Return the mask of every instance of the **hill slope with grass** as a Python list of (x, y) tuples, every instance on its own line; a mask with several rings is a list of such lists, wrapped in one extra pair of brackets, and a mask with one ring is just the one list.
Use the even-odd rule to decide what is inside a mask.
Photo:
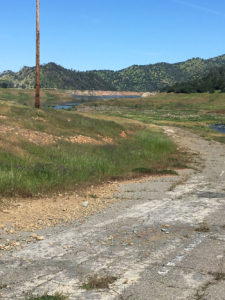
[[(41, 87), (46, 88), (93, 90), (107, 90), (130, 91), (153, 91), (160, 90), (165, 87), (179, 82), (183, 82), (192, 79), (201, 79), (211, 68), (223, 66), (225, 65), (225, 54), (214, 58), (205, 60), (200, 58), (195, 58), (182, 62), (173, 64), (167, 63), (161, 63), (146, 65), (135, 65), (125, 69), (117, 71), (105, 70), (98, 70), (83, 72), (79, 72), (66, 69), (53, 63), (46, 64), (41, 67)], [(17, 73), (13, 73), (8, 71), (0, 77), (0, 82), (2, 81), (8, 82), (9, 86), (13, 85), (19, 87), (34, 87), (35, 81), (35, 68), (25, 67)]]
[(216, 132), (215, 127), (216, 124), (220, 124), (224, 129), (225, 119), (225, 93), (217, 93), (181, 93), (158, 93), (149, 97), (138, 99), (116, 99), (105, 102), (103, 101), (98, 101), (81, 105), (78, 109), (80, 111), (96, 111), (113, 116), (118, 116), (127, 119), (132, 119), (140, 121), (146, 124), (155, 124), (160, 126), (164, 125), (169, 126), (175, 126), (187, 128), (206, 138), (225, 143), (225, 134), (220, 130)]
[(114, 118), (95, 117), (71, 111), (37, 110), (21, 105), (17, 105), (1, 101), (0, 103), (0, 196), (31, 196), (39, 194), (54, 193), (69, 190), (75, 190), (91, 184), (97, 184), (112, 179), (128, 178), (138, 176), (142, 173), (171, 173), (171, 168), (179, 167), (183, 160), (174, 143), (158, 129), (137, 122)]

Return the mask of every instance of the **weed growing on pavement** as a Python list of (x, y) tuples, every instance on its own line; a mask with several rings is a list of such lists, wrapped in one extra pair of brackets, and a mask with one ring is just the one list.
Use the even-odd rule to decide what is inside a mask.
[(88, 290), (97, 289), (105, 289), (109, 288), (109, 285), (113, 283), (117, 280), (117, 277), (113, 276), (97, 277), (99, 276), (95, 275), (93, 276), (88, 278), (87, 282), (83, 284), (82, 284), (81, 288)]
[(201, 222), (197, 228), (195, 228), (195, 231), (200, 232), (209, 232), (210, 230), (210, 229), (207, 223), (206, 222), (202, 222), (202, 224)]
[(50, 295), (46, 293), (47, 294), (45, 294), (42, 296), (31, 296), (25, 300), (64, 300), (68, 299), (68, 297), (64, 295), (60, 294), (62, 293), (57, 293), (54, 295)]

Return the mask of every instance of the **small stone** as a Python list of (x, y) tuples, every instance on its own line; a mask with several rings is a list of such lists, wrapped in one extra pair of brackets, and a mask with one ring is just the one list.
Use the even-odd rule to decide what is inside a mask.
[(31, 233), (31, 237), (36, 239), (37, 238), (37, 234), (33, 233), (32, 235)]
[(22, 207), (22, 204), (20, 203), (15, 203), (14, 206), (17, 207)]
[(8, 210), (2, 210), (3, 213), (9, 214), (11, 212)]
[(36, 239), (38, 241), (44, 240), (44, 236), (37, 236)]
[(86, 201), (82, 203), (84, 207), (88, 207), (89, 203), (90, 202)]
[(166, 234), (169, 234), (169, 231), (166, 229), (163, 228), (160, 230)]

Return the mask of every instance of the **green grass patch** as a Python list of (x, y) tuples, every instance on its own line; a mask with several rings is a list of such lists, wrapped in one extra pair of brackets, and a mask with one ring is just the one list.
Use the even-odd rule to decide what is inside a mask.
[[(0, 124), (13, 127), (19, 131), (19, 128), (39, 132), (43, 132), (63, 138), (52, 144), (42, 145), (27, 140), (22, 136), (11, 133), (6, 136), (0, 136), (0, 195), (7, 196), (21, 196), (26, 197), (39, 194), (54, 193), (71, 190), (93, 184), (98, 184), (110, 179), (131, 178), (138, 175), (135, 169), (145, 168), (161, 174), (168, 172), (172, 169), (184, 165), (184, 155), (179, 154), (175, 144), (166, 136), (162, 133), (131, 121), (127, 122), (85, 116), (75, 112), (35, 110), (30, 108), (18, 105), (6, 105), (1, 103), (0, 107), (7, 119), (0, 120)], [(114, 142), (103, 144), (81, 144), (67, 142), (64, 137), (82, 135), (95, 138), (97, 141), (101, 137), (109, 137)], [(128, 133), (126, 138), (121, 136), (122, 131)]]
[[(224, 143), (225, 141), (224, 133), (219, 133), (209, 127), (214, 124), (225, 124), (225, 93), (216, 93), (212, 94), (208, 93), (196, 94), (170, 94), (162, 93), (148, 98), (138, 99), (117, 99), (105, 102), (99, 101), (97, 102), (99, 110), (101, 105), (103, 105), (102, 113), (114, 116), (124, 117), (122, 118), (137, 120), (149, 124), (176, 126), (187, 128), (206, 138), (215, 140)], [(90, 104), (88, 103), (84, 106), (91, 105), (94, 107), (94, 103)], [(108, 107), (104, 112), (104, 107)]]
[[(35, 89), (27, 89), (7, 88), (9, 89), (0, 88), (0, 100), (3, 100), (8, 102), (12, 102), (15, 104), (20, 104), (32, 107), (34, 106)], [(64, 90), (45, 89), (41, 89), (41, 103), (42, 107), (46, 107), (54, 105), (61, 103), (68, 103), (74, 101), (74, 98), (72, 97), (72, 93), (63, 91)]]
[(89, 103), (83, 104), (86, 106), (94, 106), (98, 105), (98, 107), (102, 105), (121, 108), (126, 109), (134, 109), (135, 111), (142, 110), (168, 110), (172, 111), (174, 110), (183, 112), (188, 111), (210, 110), (216, 110), (225, 109), (224, 104), (225, 97), (225, 93), (217, 93), (213, 94), (207, 93), (179, 94), (175, 94), (171, 93), (169, 94), (163, 93), (159, 93), (154, 96), (143, 98), (138, 99), (134, 98), (129, 99), (114, 99), (106, 102), (104, 101), (100, 101)]
[(83, 135), (87, 135), (93, 137), (97, 137), (98, 135), (105, 136), (111, 136), (109, 137), (119, 136), (124, 127), (114, 121), (108, 120), (109, 121), (94, 118), (86, 117), (80, 114), (75, 112), (61, 111), (57, 111), (52, 109), (48, 110), (39, 110), (33, 109), (19, 105), (8, 105), (7, 107), (4, 102), (0, 104), (0, 111), (4, 112), (3, 115), (9, 118), (3, 123), (16, 128), (20, 127), (32, 130), (40, 131), (58, 136), (62, 136)]
[(115, 144), (101, 145), (73, 144), (61, 141), (54, 145), (42, 146), (27, 142), (21, 142), (20, 146), (26, 154), (26, 158), (8, 152), (0, 151), (0, 193), (5, 196), (11, 196), (15, 195), (30, 196), (40, 193), (55, 192), (72, 189), (76, 186), (80, 186), (95, 183), (99, 183), (105, 180), (128, 177), (133, 175), (135, 169), (147, 167), (157, 173), (165, 173), (165, 169), (169, 167), (177, 167), (181, 162), (181, 157), (178, 153), (174, 144), (165, 136), (161, 133), (152, 132), (148, 130), (138, 130), (136, 134), (124, 140), (120, 140)]

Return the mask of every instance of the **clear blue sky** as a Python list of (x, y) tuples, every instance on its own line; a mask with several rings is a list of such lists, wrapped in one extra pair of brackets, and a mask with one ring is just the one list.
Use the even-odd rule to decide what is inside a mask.
[[(207, 58), (225, 54), (225, 1), (221, 0), (40, 0), (41, 4), (41, 64), (53, 61), (65, 67), (80, 70), (103, 69), (111, 69), (118, 70), (134, 64), (149, 64), (163, 61), (170, 62), (178, 62), (194, 57)], [(35, 0), (1, 0), (0, 9), (0, 71), (8, 69), (16, 71), (25, 65), (32, 67), (35, 63)]]

